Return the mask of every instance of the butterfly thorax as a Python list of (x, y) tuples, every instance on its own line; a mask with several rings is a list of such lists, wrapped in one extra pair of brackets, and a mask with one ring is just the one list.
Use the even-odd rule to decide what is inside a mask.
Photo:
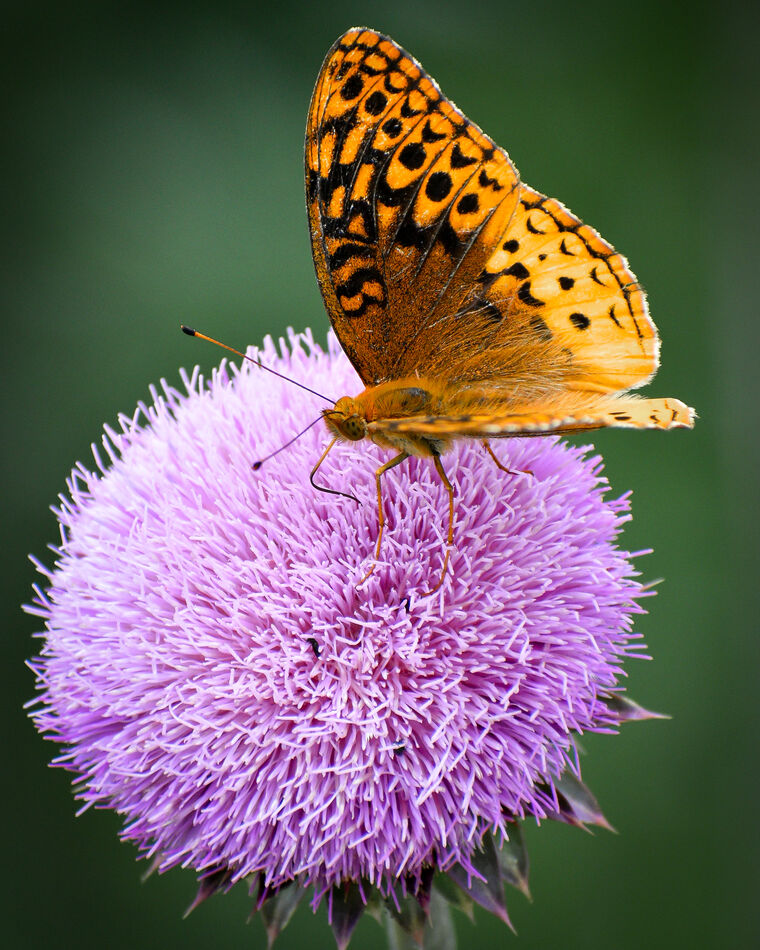
[(343, 397), (337, 401), (333, 409), (324, 411), (324, 419), (332, 434), (343, 440), (358, 441), (367, 437), (380, 446), (405, 451), (409, 454), (425, 456), (441, 454), (448, 446), (448, 440), (406, 434), (402, 436), (393, 434), (386, 429), (385, 423), (414, 416), (436, 415), (439, 411), (440, 395), (436, 392), (439, 388), (434, 381), (413, 377), (405, 379), (389, 381), (366, 389), (355, 397)]

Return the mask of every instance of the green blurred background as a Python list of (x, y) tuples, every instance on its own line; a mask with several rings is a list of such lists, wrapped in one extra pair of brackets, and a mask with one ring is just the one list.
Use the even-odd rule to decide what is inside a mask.
[[(194, 875), (178, 870), (141, 884), (135, 850), (117, 841), (118, 819), (104, 811), (75, 819), (68, 775), (45, 767), (55, 748), (38, 737), (20, 709), (34, 690), (24, 663), (39, 624), (19, 611), (36, 576), (26, 557), (58, 539), (51, 505), (76, 459), (86, 459), (103, 423), (147, 396), (147, 385), (197, 361), (209, 370), (220, 354), (179, 334), (181, 320), (239, 346), (310, 324), (322, 338), (327, 324), (311, 264), (302, 185), (303, 128), (312, 87), (327, 47), (347, 26), (367, 24), (388, 33), (414, 53), (459, 106), (510, 152), (527, 183), (560, 198), (624, 252), (646, 287), (663, 339), (663, 366), (650, 394), (678, 396), (698, 408), (696, 430), (665, 434), (595, 433), (615, 492), (633, 489), (635, 519), (624, 540), (631, 549), (653, 546), (645, 574), (666, 579), (640, 626), (656, 660), (630, 665), (630, 689), (640, 702), (673, 715), (672, 721), (629, 725), (620, 736), (585, 739), (584, 774), (619, 833), (590, 836), (562, 826), (528, 827), (534, 903), (515, 893), (510, 907), (520, 938), (479, 914), (476, 928), (458, 917), (462, 945), (532, 948), (749, 947), (758, 938), (757, 731), (757, 358), (757, 29), (738, 5), (480, 2), (297, 3), (279, 0), (264, 14), (260, 4), (221, 0), (195, 3), (34, 3), (9, 5), (4, 13), (3, 118), (5, 171), (2, 381), (3, 595), (7, 603), (3, 652), (5, 838), (2, 939), (10, 947), (264, 947), (261, 923), (245, 924), (249, 903), (243, 886), (180, 919), (195, 892)], [(279, 946), (335, 946), (324, 921), (302, 908)], [(383, 932), (370, 920), (361, 923), (357, 941), (368, 950), (382, 946)]]

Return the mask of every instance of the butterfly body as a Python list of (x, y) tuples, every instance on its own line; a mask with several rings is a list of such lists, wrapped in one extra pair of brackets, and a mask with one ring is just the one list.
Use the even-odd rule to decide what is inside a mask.
[(380, 474), (410, 455), (431, 456), (452, 497), (453, 491), (441, 468), (440, 455), (458, 438), (481, 439), (571, 432), (603, 427), (658, 428), (692, 427), (694, 411), (677, 399), (646, 399), (628, 392), (650, 381), (659, 363), (659, 339), (642, 290), (623, 256), (558, 201), (524, 184), (508, 155), (447, 99), (425, 69), (391, 39), (366, 28), (346, 31), (328, 52), (314, 90), (307, 123), (305, 152), (307, 205), (315, 270), (333, 329), (366, 389), (356, 396), (343, 398), (323, 416), (334, 439), (369, 440), (399, 453), (376, 473), (381, 524)]

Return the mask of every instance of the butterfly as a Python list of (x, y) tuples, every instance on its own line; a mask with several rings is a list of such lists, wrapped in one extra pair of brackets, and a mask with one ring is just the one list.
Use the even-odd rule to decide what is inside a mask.
[(418, 62), (390, 38), (369, 29), (354, 28), (341, 35), (326, 56), (312, 96), (305, 137), (306, 194), (314, 265), (329, 319), (344, 350), (366, 388), (357, 395), (343, 397), (322, 415), (333, 438), (312, 472), (311, 481), (335, 442), (368, 440), (396, 454), (375, 472), (379, 521), (375, 561), (379, 555), (384, 526), (382, 475), (411, 456), (430, 456), (450, 499), (448, 542), (439, 588), (444, 580), (453, 538), (454, 490), (440, 459), (457, 438), (479, 439), (497, 463), (489, 439), (574, 432), (608, 426), (653, 429), (692, 427), (694, 411), (675, 398), (645, 399), (627, 392), (650, 381), (659, 363), (659, 338), (648, 313), (645, 295), (624, 258), (563, 205), (523, 184), (509, 156), (448, 100)]

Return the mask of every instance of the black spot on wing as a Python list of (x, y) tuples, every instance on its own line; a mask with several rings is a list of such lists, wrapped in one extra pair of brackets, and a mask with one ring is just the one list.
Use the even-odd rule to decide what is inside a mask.
[(421, 258), (420, 269), (434, 243), (440, 245), (453, 261), (461, 260), (469, 245), (469, 239), (461, 239), (446, 216), (443, 220), (422, 227), (416, 224), (411, 215), (406, 215), (401, 223), (393, 242), (404, 247), (414, 247), (421, 252)]
[(412, 118), (422, 114), (422, 110), (412, 108), (409, 99), (407, 98), (403, 100), (399, 111), (402, 118)]
[(587, 329), (590, 325), (591, 322), (588, 316), (580, 312), (576, 312), (571, 314), (569, 318), (572, 323), (577, 329), (582, 331)]
[(457, 261), (462, 257), (468, 246), (469, 241), (461, 239), (446, 216), (438, 232), (437, 239), (445, 251), (453, 260)]
[(348, 261), (357, 257), (364, 258), (371, 258), (375, 255), (373, 249), (370, 245), (348, 242), (339, 247), (334, 253), (330, 255), (329, 262), (331, 270), (336, 270)]
[(429, 247), (431, 239), (430, 228), (424, 228), (420, 227), (412, 220), (411, 216), (405, 216), (397, 230), (394, 240), (394, 244), (403, 247), (413, 247), (422, 252), (426, 252)]
[(364, 82), (358, 72), (354, 72), (346, 81), (340, 89), (340, 94), (343, 99), (347, 101), (351, 101), (357, 98), (363, 90), (364, 86)]
[(455, 143), (450, 158), (450, 164), (452, 168), (462, 168), (476, 163), (478, 159), (474, 157), (465, 156), (462, 152), (458, 143)]
[(384, 110), (387, 104), (388, 100), (386, 95), (379, 91), (373, 91), (367, 98), (364, 103), (364, 107), (367, 113), (373, 116), (380, 115)]
[(426, 158), (426, 151), (423, 145), (417, 142), (412, 142), (404, 146), (399, 154), (399, 160), (403, 166), (409, 170), (416, 170), (422, 167)]
[(503, 274), (507, 276), (511, 276), (519, 280), (525, 280), (529, 275), (529, 271), (521, 262), (517, 262), (502, 271)]
[(504, 186), (499, 183), (497, 179), (488, 176), (484, 169), (481, 169), (478, 178), (480, 186), (484, 188), (491, 187), (496, 192), (503, 190)]
[(397, 117), (391, 117), (383, 124), (382, 128), (388, 137), (392, 139), (398, 137), (403, 130), (403, 125)]
[(460, 198), (456, 206), (457, 211), (461, 214), (468, 214), (477, 212), (479, 209), (479, 201), (476, 193), (467, 193)]
[(421, 136), (423, 141), (427, 143), (434, 143), (443, 139), (446, 138), (446, 133), (437, 133), (432, 130), (430, 125), (430, 121), (428, 118), (423, 125)]
[(534, 225), (531, 220), (529, 216), (526, 219), (526, 227), (529, 232), (535, 234), (545, 234), (546, 232), (541, 230)]
[(425, 192), (427, 197), (434, 202), (439, 202), (444, 200), (452, 190), (453, 184), (451, 177), (448, 172), (442, 171), (437, 171), (430, 175), (426, 183)]
[(508, 267), (496, 272), (482, 271), (478, 279), (485, 287), (489, 287), (498, 280), (501, 276), (511, 276), (518, 280), (524, 280), (530, 276), (529, 270), (520, 262), (516, 262)]
[(518, 297), (526, 306), (539, 307), (544, 306), (545, 302), (535, 297), (531, 293), (530, 280), (528, 280), (519, 285), (518, 292)]

